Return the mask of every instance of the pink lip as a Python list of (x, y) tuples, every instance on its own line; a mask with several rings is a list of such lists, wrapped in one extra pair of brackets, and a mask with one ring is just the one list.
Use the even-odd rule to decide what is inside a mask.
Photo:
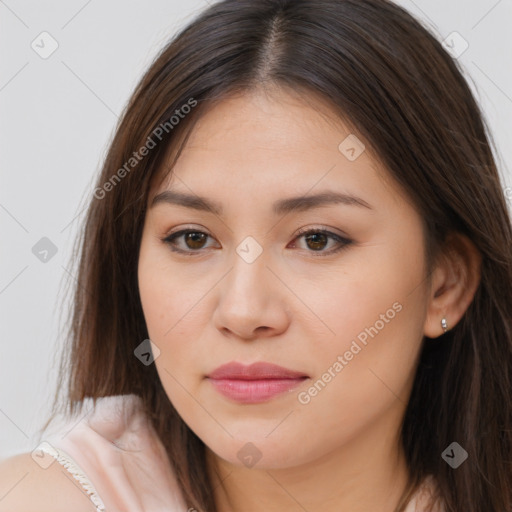
[(210, 381), (217, 391), (229, 398), (241, 403), (258, 403), (266, 401), (277, 395), (293, 389), (309, 377), (304, 373), (291, 370), (270, 363), (260, 362), (247, 366), (236, 362), (232, 362), (219, 367), (207, 376)]

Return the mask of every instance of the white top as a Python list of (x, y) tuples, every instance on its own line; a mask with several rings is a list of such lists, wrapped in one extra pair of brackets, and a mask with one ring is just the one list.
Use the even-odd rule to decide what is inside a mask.
[[(149, 421), (142, 412), (140, 397), (132, 394), (99, 398), (94, 409), (92, 399), (86, 399), (81, 417), (66, 418), (61, 417), (47, 429), (44, 439), (37, 448), (53, 456), (80, 484), (96, 508), (96, 512), (188, 512), (164, 447)], [(423, 512), (426, 504), (423, 500), (427, 496), (433, 480), (427, 479), (424, 486), (418, 490), (404, 512)]]

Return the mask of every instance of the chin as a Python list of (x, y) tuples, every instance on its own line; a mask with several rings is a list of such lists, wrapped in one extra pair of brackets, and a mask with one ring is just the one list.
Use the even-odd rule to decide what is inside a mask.
[(314, 457), (312, 450), (305, 449), (304, 442), (299, 439), (294, 440), (277, 436), (273, 439), (266, 437), (267, 433), (253, 436), (248, 435), (231, 438), (225, 435), (222, 440), (217, 439), (213, 440), (210, 435), (204, 442), (207, 446), (216, 456), (233, 465), (241, 468), (267, 470), (291, 468), (311, 461)]

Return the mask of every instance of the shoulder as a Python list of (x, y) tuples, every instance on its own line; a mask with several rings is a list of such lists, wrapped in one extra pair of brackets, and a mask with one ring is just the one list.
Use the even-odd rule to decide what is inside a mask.
[(44, 464), (36, 462), (31, 453), (22, 453), (0, 461), (0, 512), (45, 512), (50, 510), (54, 512), (65, 512), (72, 510), (79, 512), (94, 512), (96, 508), (79, 485), (68, 472), (49, 455)]
[[(109, 464), (120, 462), (114, 443), (118, 438), (122, 440), (127, 436), (128, 426), (140, 419), (140, 401), (134, 396), (122, 395), (98, 399), (94, 407), (91, 400), (86, 400), (81, 410), (71, 415), (61, 415), (55, 418), (51, 428), (46, 431), (44, 439), (34, 451), (21, 453), (0, 461), (0, 512), (49, 511), (56, 512), (74, 510), (78, 512), (104, 510), (104, 504), (91, 480), (103, 483), (110, 491), (110, 478), (115, 478), (111, 473), (116, 471)], [(89, 411), (86, 415), (82, 415), (85, 409)]]
[(0, 512), (47, 511), (57, 512), (61, 510), (86, 511), (122, 510), (128, 512), (147, 510), (154, 512), (174, 512), (186, 510), (185, 503), (165, 448), (145, 412), (141, 398), (135, 395), (117, 395), (98, 398), (96, 403), (85, 399), (82, 408), (71, 415), (62, 415), (44, 435), (43, 440), (33, 452), (14, 457), (3, 462), (0, 468)]

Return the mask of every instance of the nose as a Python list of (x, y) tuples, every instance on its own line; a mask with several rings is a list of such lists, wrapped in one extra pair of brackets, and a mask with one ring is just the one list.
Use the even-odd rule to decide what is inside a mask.
[(286, 330), (290, 319), (286, 304), (289, 292), (280, 280), (276, 276), (276, 271), (270, 268), (266, 259), (262, 255), (250, 264), (239, 256), (235, 255), (232, 268), (218, 285), (218, 301), (213, 316), (213, 321), (216, 328), (226, 336), (246, 340), (253, 340), (258, 338), (275, 336)]

